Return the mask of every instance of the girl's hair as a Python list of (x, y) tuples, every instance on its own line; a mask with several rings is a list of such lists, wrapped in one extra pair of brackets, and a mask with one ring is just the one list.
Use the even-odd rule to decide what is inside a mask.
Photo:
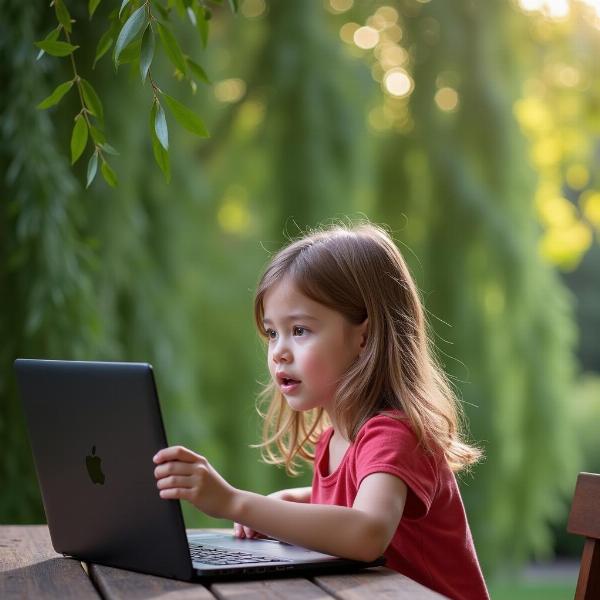
[[(316, 230), (284, 247), (272, 258), (259, 282), (255, 296), (254, 315), (259, 332), (267, 340), (263, 322), (265, 293), (283, 280), (291, 281), (305, 296), (341, 313), (350, 323), (360, 324), (368, 317), (366, 346), (338, 383), (334, 405), (336, 419), (350, 441), (354, 441), (362, 425), (371, 417), (381, 412), (402, 410), (419, 441), (426, 450), (444, 457), (454, 472), (478, 461), (482, 451), (462, 441), (460, 431), (463, 412), (441, 368), (436, 363), (427, 333), (427, 324), (417, 289), (402, 255), (386, 231), (380, 227), (367, 222), (352, 227), (336, 225)], [(288, 473), (297, 474), (296, 458), (311, 462), (314, 458), (314, 445), (328, 422), (323, 408), (297, 412), (290, 408), (278, 387), (271, 380), (259, 395), (257, 407), (264, 420), (262, 449), (264, 460), (271, 464), (284, 464)], [(265, 412), (261, 409), (265, 402), (269, 404)]]

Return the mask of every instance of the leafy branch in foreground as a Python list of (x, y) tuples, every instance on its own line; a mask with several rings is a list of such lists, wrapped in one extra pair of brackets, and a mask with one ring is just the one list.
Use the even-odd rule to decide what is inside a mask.
[[(155, 54), (157, 36), (164, 53), (174, 68), (175, 79), (188, 81), (193, 93), (197, 91), (197, 82), (209, 84), (209, 79), (203, 67), (183, 52), (170, 26), (170, 19), (173, 12), (197, 29), (202, 45), (206, 47), (212, 13), (205, 0), (167, 0), (166, 6), (159, 0), (122, 0), (120, 7), (109, 14), (110, 25), (98, 41), (92, 68), (113, 47), (113, 60), (115, 68), (128, 63), (140, 73), (142, 84), (149, 79), (152, 91), (152, 101), (150, 113), (150, 132), (154, 156), (167, 181), (171, 180), (168, 148), (168, 126), (162, 101), (176, 121), (187, 130), (201, 137), (208, 137), (208, 132), (201, 118), (176, 99), (162, 91), (152, 76), (151, 68)], [(82, 109), (75, 115), (70, 145), (72, 165), (78, 161), (85, 151), (91, 138), (92, 148), (87, 166), (86, 188), (94, 181), (100, 161), (102, 177), (113, 187), (117, 185), (117, 176), (107, 160), (107, 155), (117, 156), (118, 152), (107, 142), (104, 126), (104, 110), (99, 96), (89, 81), (80, 76), (74, 53), (80, 46), (72, 44), (71, 37), (74, 20), (70, 14), (64, 0), (52, 0), (58, 24), (44, 39), (35, 43), (39, 50), (38, 59), (47, 54), (57, 57), (70, 57), (73, 78), (57, 86), (51, 94), (37, 105), (37, 109), (47, 109), (58, 104), (75, 84)], [(88, 11), (91, 19), (102, 0), (89, 0)], [(237, 13), (237, 0), (229, 0), (232, 11)], [(221, 4), (223, 0), (210, 0), (214, 4)]]

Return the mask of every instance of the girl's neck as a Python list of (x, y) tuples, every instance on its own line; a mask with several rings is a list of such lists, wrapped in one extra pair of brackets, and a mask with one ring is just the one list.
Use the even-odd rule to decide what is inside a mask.
[(333, 429), (333, 436), (337, 439), (342, 439), (345, 441), (349, 441), (349, 439), (344, 432), (344, 428), (340, 426), (338, 422), (335, 418), (335, 415), (326, 410), (328, 417)]

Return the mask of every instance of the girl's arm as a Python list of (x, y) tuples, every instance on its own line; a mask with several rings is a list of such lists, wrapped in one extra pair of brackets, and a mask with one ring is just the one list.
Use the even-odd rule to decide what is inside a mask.
[(311, 487), (299, 487), (295, 488), (291, 488), (282, 490), (268, 495), (270, 497), (274, 497), (283, 500), (302, 503), (309, 503), (311, 498), (311, 494), (312, 490)]
[(155, 474), (161, 497), (167, 499), (185, 499), (210, 516), (229, 519), (266, 534), (277, 539), (325, 553), (357, 560), (370, 561), (382, 554), (389, 544), (395, 532), (403, 512), (407, 492), (406, 485), (397, 477), (384, 473), (376, 473), (368, 476), (362, 481), (352, 508), (291, 502), (263, 496), (234, 488), (219, 475), (204, 457), (182, 447), (172, 447), (160, 451), (154, 458), (156, 465)]
[[(311, 498), (311, 487), (299, 487), (280, 490), (267, 495), (269, 497), (287, 501), (305, 503), (309, 503)], [(251, 538), (258, 539), (266, 537), (262, 532), (255, 531), (251, 528), (238, 523), (234, 522), (234, 535), (242, 539), (245, 538)]]

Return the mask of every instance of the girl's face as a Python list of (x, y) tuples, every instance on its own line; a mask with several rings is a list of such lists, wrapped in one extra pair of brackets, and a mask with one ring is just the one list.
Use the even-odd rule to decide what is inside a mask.
[(358, 356), (365, 341), (367, 321), (359, 325), (353, 325), (340, 313), (308, 298), (299, 291), (293, 282), (285, 279), (266, 292), (263, 302), (264, 314), (264, 327), (269, 341), (268, 354), (268, 364), (271, 376), (292, 409), (301, 411), (323, 406), (331, 415), (330, 408), (338, 382), (345, 371)]

